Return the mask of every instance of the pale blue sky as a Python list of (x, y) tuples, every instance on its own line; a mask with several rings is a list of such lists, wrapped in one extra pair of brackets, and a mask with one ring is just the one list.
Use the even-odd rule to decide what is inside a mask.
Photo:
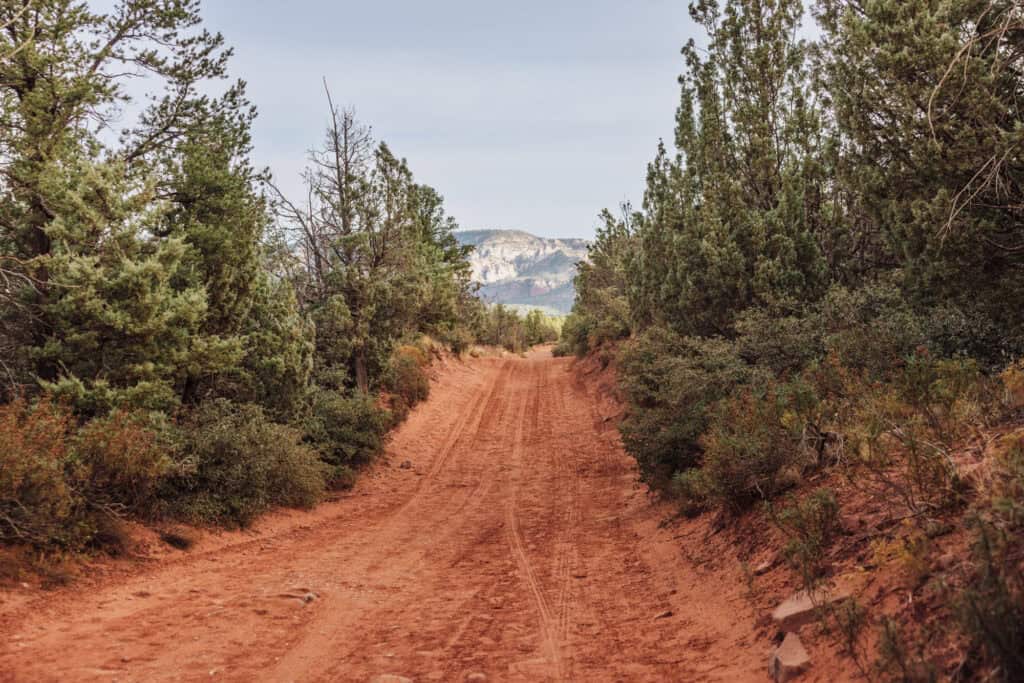
[(475, 0), (203, 0), (207, 28), (221, 32), (236, 52), (231, 73), (249, 82), (250, 96), (261, 112), (255, 128), (255, 162), (270, 166), (282, 188), (296, 191), (307, 150), (320, 142), (327, 113), (321, 78), (327, 77), (336, 102), (353, 108), (396, 153), (407, 158), (418, 180), (434, 186), (446, 197), (449, 210), (464, 228), (517, 228), (548, 236), (591, 236), (601, 207), (641, 200), (646, 163), (653, 157), (659, 137), (671, 138), (682, 61), (678, 51), (694, 32), (683, 0), (520, 0), (512, 3)]

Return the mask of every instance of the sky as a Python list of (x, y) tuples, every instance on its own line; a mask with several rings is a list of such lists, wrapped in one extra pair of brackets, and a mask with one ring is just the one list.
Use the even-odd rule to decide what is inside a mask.
[(322, 84), (325, 77), (337, 104), (355, 108), (358, 117), (410, 165), (418, 181), (434, 186), (445, 196), (447, 208), (464, 229), (515, 228), (550, 237), (591, 237), (601, 208), (642, 200), (646, 164), (654, 155), (659, 138), (671, 139), (682, 60), (678, 51), (694, 33), (684, 0), (433, 0), (203, 0), (207, 28), (221, 32), (235, 51), (230, 72), (249, 83), (249, 95), (261, 113), (254, 129), (255, 163), (270, 167), (280, 187), (301, 197), (299, 176), (309, 149), (320, 143), (328, 112)]

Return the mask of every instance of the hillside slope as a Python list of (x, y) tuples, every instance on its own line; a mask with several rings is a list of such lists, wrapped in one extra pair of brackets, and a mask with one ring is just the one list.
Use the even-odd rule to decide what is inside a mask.
[(587, 241), (582, 239), (556, 239), (539, 237), (518, 230), (473, 230), (457, 232), (456, 236), (462, 244), (474, 246), (474, 250), (469, 259), (473, 269), (474, 280), (481, 285), (480, 296), (489, 302), (544, 309), (563, 314), (570, 312), (575, 297), (573, 279), (576, 273), (576, 264), (587, 258)]

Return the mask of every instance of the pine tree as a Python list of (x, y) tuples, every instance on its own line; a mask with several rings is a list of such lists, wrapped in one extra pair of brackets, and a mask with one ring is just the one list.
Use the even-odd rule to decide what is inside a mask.
[(808, 94), (807, 44), (795, 37), (803, 13), (800, 0), (729, 0), (723, 4), (706, 0), (691, 6), (691, 16), (709, 32), (706, 57), (692, 40), (683, 51), (687, 69), (682, 78), (676, 133), (677, 155), (672, 159), (663, 144), (649, 169), (644, 208), (646, 218), (638, 232), (640, 253), (633, 267), (633, 303), (639, 321), (666, 323), (684, 334), (730, 335), (736, 313), (749, 305), (787, 305), (819, 295), (826, 277), (819, 240), (822, 175), (818, 154), (822, 143), (819, 107)]
[[(175, 185), (181, 200), (190, 190), (184, 179), (209, 160), (199, 161), (197, 132), (205, 125), (226, 121), (225, 112), (239, 111), (240, 88), (217, 100), (198, 93), (201, 82), (224, 77), (228, 55), (220, 36), (199, 30), (198, 2), (194, 0), (123, 0), (108, 14), (91, 13), (86, 3), (69, 0), (36, 0), (27, 13), (15, 2), (0, 7), (0, 22), (8, 27), (2, 39), (22, 47), (12, 51), (1, 47), (0, 88), (0, 152), (4, 161), (0, 185), (0, 238), (7, 262), (19, 265), (22, 286), (2, 312), (5, 339), (22, 339), (25, 357), (18, 365), (43, 383), (75, 394), (81, 405), (93, 411), (126, 401), (150, 407), (169, 408), (186, 392), (190, 377), (203, 377), (239, 361), (242, 345), (225, 333), (223, 318), (236, 302), (219, 300), (231, 291), (230, 286), (209, 297), (208, 284), (224, 284), (211, 277), (189, 275), (217, 258), (203, 253), (212, 244), (198, 242), (199, 232), (174, 223), (195, 227), (203, 218), (187, 219), (168, 188)], [(133, 70), (150, 74), (164, 89), (114, 147), (103, 143), (110, 137), (108, 122), (128, 98), (125, 88)], [(209, 174), (193, 183), (193, 206), (210, 205), (218, 191), (199, 187), (212, 180)], [(220, 191), (222, 202), (247, 202), (236, 186)], [(168, 179), (168, 169), (178, 169), (178, 183)], [(244, 133), (244, 114), (236, 130)]]
[(330, 116), (324, 146), (311, 155), (311, 165), (305, 174), (309, 202), (298, 205), (278, 192), (278, 211), (300, 255), (303, 269), (298, 286), (300, 299), (317, 326), (316, 381), (335, 390), (353, 386), (365, 394), (380, 382), (397, 341), (419, 332), (452, 328), (469, 287), (466, 251), (453, 239), (454, 221), (445, 215), (442, 197), (431, 188), (417, 184), (405, 160), (395, 156), (386, 144), (374, 142), (370, 129), (359, 123), (353, 112), (335, 107), (328, 94)]
[(907, 293), (920, 305), (953, 304), (977, 319), (976, 328), (991, 320), (1002, 329), (1007, 350), (1024, 348), (1024, 314), (1017, 304), (1024, 292), (1024, 118), (1020, 105), (1024, 89), (1024, 10), (1013, 0), (922, 1), (912, 3), (884, 0), (867, 4), (845, 0), (819, 0), (817, 8), (824, 35), (824, 67), (842, 141), (842, 182), (856, 201), (854, 207), (867, 226), (867, 238), (886, 247), (883, 265), (900, 267)]

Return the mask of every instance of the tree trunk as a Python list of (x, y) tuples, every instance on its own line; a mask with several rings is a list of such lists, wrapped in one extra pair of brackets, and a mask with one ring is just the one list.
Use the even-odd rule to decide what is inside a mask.
[(355, 353), (355, 357), (354, 361), (355, 367), (356, 383), (359, 391), (365, 394), (369, 392), (369, 385), (366, 352), (364, 348), (359, 348)]

